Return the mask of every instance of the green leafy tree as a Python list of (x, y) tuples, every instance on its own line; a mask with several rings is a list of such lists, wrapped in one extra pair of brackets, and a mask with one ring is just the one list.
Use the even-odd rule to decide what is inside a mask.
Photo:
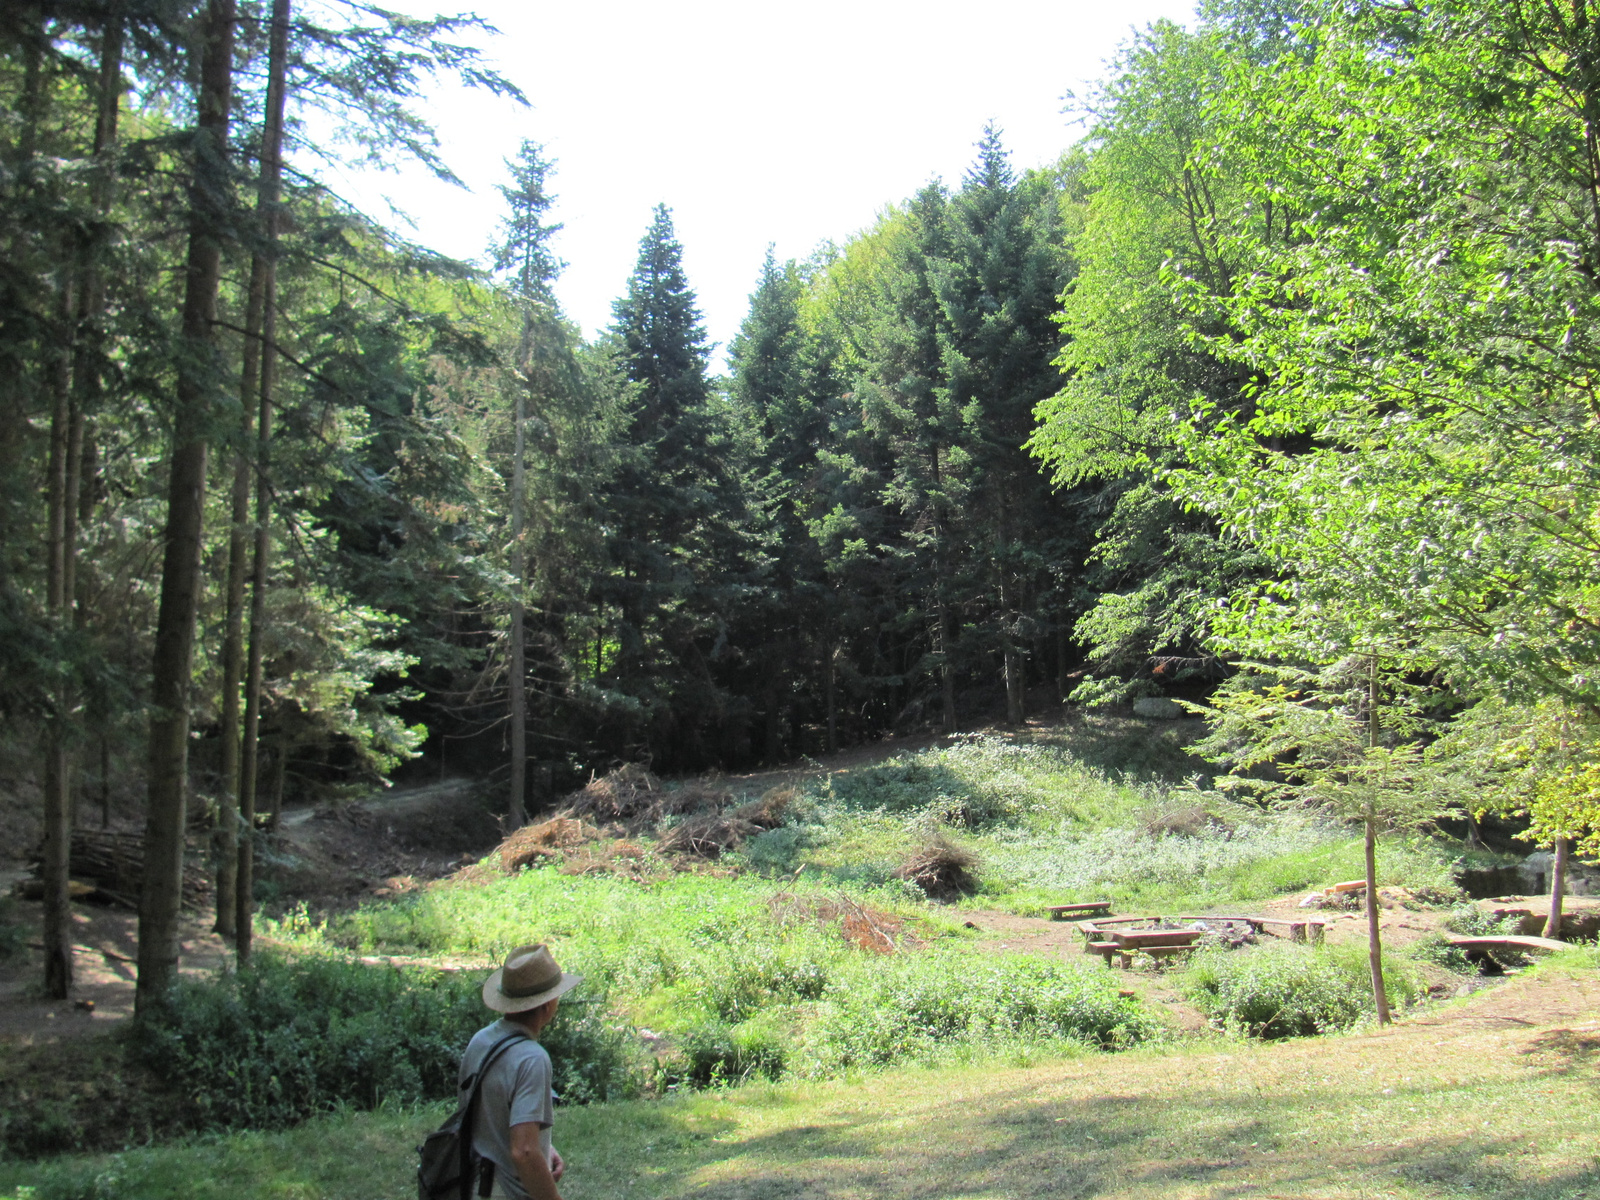
[(1217, 98), (1230, 60), (1251, 53), (1211, 21), (1195, 33), (1162, 21), (1134, 37), (1108, 83), (1085, 103), (1095, 121), (1086, 152), (1072, 162), (1069, 241), (1078, 272), (1063, 298), (1061, 368), (1068, 378), (1057, 394), (1041, 402), (1031, 447), (1101, 525), (1084, 588), (1090, 600), (1076, 627), (1096, 674), (1074, 694), (1081, 701), (1124, 699), (1135, 686), (1153, 690), (1152, 666), (1168, 681), (1216, 671), (1204, 639), (1215, 602), (1266, 571), (1262, 554), (1220, 534), (1218, 520), (1174, 493), (1167, 475), (1187, 462), (1180, 432), (1184, 420), (1206, 429), (1209, 411), (1230, 412), (1244, 406), (1252, 375), (1210, 345), (1197, 342), (1190, 324), (1226, 340), (1229, 323), (1208, 309), (1198, 317), (1171, 283), (1173, 272), (1183, 272), (1196, 296), (1229, 295), (1240, 267), (1228, 239), (1240, 223), (1257, 225), (1264, 240), (1282, 235), (1281, 211), (1253, 212), (1243, 199), (1238, 171), (1225, 163), (1210, 171), (1202, 157), (1218, 136)]
[[(1391, 1016), (1383, 975), (1376, 849), (1380, 833), (1414, 833), (1444, 816), (1454, 815), (1435, 775), (1424, 763), (1424, 747), (1433, 727), (1403, 679), (1385, 678), (1376, 656), (1356, 656), (1316, 669), (1255, 662), (1244, 663), (1214, 696), (1211, 707), (1197, 706), (1210, 721), (1210, 733), (1196, 748), (1204, 757), (1227, 766), (1232, 777), (1217, 781), (1227, 790), (1248, 792), (1265, 801), (1317, 807), (1342, 820), (1360, 823), (1364, 834), (1365, 881), (1364, 898), (1368, 927), (1371, 982), (1379, 1023), (1388, 1024)], [(1268, 767), (1268, 778), (1250, 773)]]

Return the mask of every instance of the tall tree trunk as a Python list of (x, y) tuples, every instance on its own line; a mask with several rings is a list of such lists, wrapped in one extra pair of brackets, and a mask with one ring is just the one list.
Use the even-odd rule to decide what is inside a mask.
[(1549, 912), (1543, 934), (1546, 938), (1559, 939), (1561, 935), (1565, 886), (1565, 879), (1570, 843), (1570, 838), (1559, 837), (1554, 842), (1553, 851), (1550, 901)]
[[(1390, 1024), (1391, 1017), (1382, 970), (1382, 957), (1379, 902), (1378, 898), (1375, 857), (1377, 819), (1375, 813), (1365, 819), (1365, 905), (1369, 931), (1369, 968), (1376, 1012), (1380, 1024)], [(1372, 654), (1370, 662), (1368, 704), (1368, 749), (1376, 747), (1379, 735), (1379, 716), (1378, 655)]]
[(1007, 704), (1007, 724), (1019, 728), (1025, 721), (1023, 658), (1015, 639), (1015, 623), (1017, 614), (1014, 610), (1014, 597), (1011, 582), (1002, 572), (1000, 580), (1000, 600), (1002, 617), (1003, 670)]
[(251, 468), (257, 405), (260, 393), (261, 339), (266, 286), (266, 258), (260, 253), (253, 256), (246, 308), (239, 395), (241, 400), (240, 440), (235, 453), (231, 493), (231, 517), (226, 584), (226, 618), (222, 653), (220, 789), (224, 802), (219, 805), (212, 843), (216, 861), (215, 931), (233, 938), (237, 931), (240, 825), (237, 798), (240, 794), (242, 741), (240, 692), (245, 666), (244, 619), (246, 582), (250, 557)]
[[(106, 296), (97, 246), (87, 241), (77, 247), (78, 282), (62, 287), (61, 306), (63, 344), (55, 386), (49, 473), (48, 604), (59, 632), (79, 624), (76, 575), (79, 514), (86, 512), (83, 478), (86, 414), (98, 398), (99, 375), (94, 356), (100, 349), (98, 334)], [(57, 713), (45, 732), (43, 883), (44, 903), (45, 987), (50, 997), (65, 998), (72, 987), (72, 938), (69, 883), (73, 768), (71, 718), (77, 699), (64, 684), (56, 697)], [(121, 95), (122, 20), (114, 7), (106, 18), (101, 40), (91, 193), (92, 210), (101, 218), (109, 211), (114, 168), (111, 159)]]
[(238, 865), (235, 883), (235, 943), (238, 964), (247, 964), (252, 953), (255, 813), (257, 793), (264, 647), (267, 629), (266, 596), (271, 547), (272, 492), (271, 487), (272, 398), (276, 379), (276, 262), (282, 163), (281, 159), (290, 0), (273, 0), (270, 29), (268, 94), (262, 142), (258, 210), (262, 215), (265, 246), (262, 262), (261, 357), (256, 434), (256, 503), (254, 549), (251, 574), (250, 633), (245, 677), (244, 722), (239, 771), (239, 830)]
[(235, 9), (234, 0), (210, 0), (206, 11), (190, 204), (190, 226), (165, 534), (165, 549), (152, 676), (148, 771), (148, 805), (139, 918), (136, 1009), (143, 1013), (160, 1001), (176, 976), (179, 954), (178, 934), (183, 861), (189, 730), (189, 690), (199, 594), (204, 495), (211, 410), (212, 329), (220, 272), (220, 255), (228, 177), (226, 161)]
[(526, 315), (524, 321), (522, 356), (523, 377), (517, 390), (514, 418), (514, 455), (511, 502), (512, 512), (511, 554), (513, 590), (510, 617), (510, 659), (508, 672), (510, 737), (510, 788), (507, 810), (509, 828), (520, 828), (526, 820), (527, 731), (525, 613), (523, 594), (527, 573), (527, 560), (524, 539), (526, 493), (525, 448), (527, 390), (532, 384), (531, 364), (532, 316)]
[[(53, 708), (44, 729), (43, 814), (44, 833), (42, 852), (44, 975), (47, 995), (62, 1000), (69, 995), (73, 980), (72, 921), (70, 902), (71, 761), (68, 748), (71, 699), (69, 684), (62, 680), (54, 687)], [(74, 282), (71, 271), (62, 271), (59, 285), (57, 315), (61, 342), (52, 376), (52, 411), (48, 463), (47, 566), (47, 606), (56, 635), (64, 637), (70, 624), (71, 598), (68, 581), (71, 552), (68, 509), (76, 509), (76, 496), (68, 496), (72, 409), (72, 333), (76, 311)]]

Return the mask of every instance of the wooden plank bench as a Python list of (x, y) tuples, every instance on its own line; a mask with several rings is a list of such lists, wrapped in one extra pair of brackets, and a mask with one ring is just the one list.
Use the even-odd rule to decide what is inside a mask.
[(1049, 906), (1045, 909), (1050, 915), (1050, 919), (1055, 920), (1098, 914), (1110, 915), (1111, 901), (1100, 901)]
[(1108, 935), (1108, 927), (1152, 921), (1160, 921), (1161, 917), (1126, 916), (1124, 917), (1101, 917), (1076, 922), (1076, 926), (1080, 933), (1084, 935), (1087, 941), (1094, 941)]
[(1136, 957), (1142, 954), (1160, 962), (1188, 955), (1194, 951), (1194, 946), (1190, 944), (1181, 945), (1151, 945), (1136, 947), (1119, 947), (1115, 952), (1119, 966), (1123, 969), (1130, 969)]
[(1112, 941), (1090, 941), (1085, 948), (1085, 953), (1099, 955), (1108, 967), (1111, 963), (1112, 957), (1119, 949), (1118, 944)]
[(1143, 950), (1155, 948), (1176, 947), (1187, 948), (1205, 935), (1204, 929), (1146, 929), (1109, 931), (1109, 938), (1124, 950)]
[(1570, 949), (1571, 943), (1534, 936), (1507, 935), (1491, 937), (1461, 937), (1449, 939), (1448, 944), (1469, 951), (1485, 952), (1497, 949), (1503, 950), (1552, 952)]

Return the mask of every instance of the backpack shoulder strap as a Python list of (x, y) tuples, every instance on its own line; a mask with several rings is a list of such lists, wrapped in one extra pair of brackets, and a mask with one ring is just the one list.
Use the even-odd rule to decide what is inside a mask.
[(505, 1036), (490, 1048), (474, 1073), (468, 1077), (469, 1095), (461, 1107), (459, 1176), (462, 1200), (469, 1200), (472, 1187), (471, 1170), (474, 1120), (485, 1077), (493, 1064), (515, 1041), (531, 1040), (526, 1033), (517, 1032)]

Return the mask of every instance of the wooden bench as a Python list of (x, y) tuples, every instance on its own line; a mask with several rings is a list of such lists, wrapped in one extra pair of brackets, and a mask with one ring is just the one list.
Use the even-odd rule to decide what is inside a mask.
[(1492, 950), (1552, 952), (1570, 949), (1571, 943), (1534, 936), (1507, 935), (1492, 937), (1462, 937), (1449, 939), (1448, 944), (1466, 950), (1470, 959), (1475, 952), (1480, 955)]
[(1052, 920), (1057, 920), (1096, 914), (1110, 915), (1111, 901), (1103, 901), (1047, 906), (1046, 910)]
[(1153, 948), (1178, 947), (1186, 948), (1205, 935), (1205, 930), (1195, 928), (1185, 929), (1142, 929), (1109, 931), (1109, 938), (1125, 950), (1145, 950)]
[(1099, 955), (1108, 967), (1111, 963), (1112, 957), (1119, 949), (1118, 943), (1111, 941), (1091, 941), (1086, 946), (1085, 953)]
[(1130, 969), (1136, 957), (1142, 954), (1159, 962), (1193, 953), (1194, 947), (1191, 943), (1182, 945), (1149, 945), (1135, 948), (1131, 947), (1119, 947), (1115, 952), (1119, 966), (1123, 969)]

